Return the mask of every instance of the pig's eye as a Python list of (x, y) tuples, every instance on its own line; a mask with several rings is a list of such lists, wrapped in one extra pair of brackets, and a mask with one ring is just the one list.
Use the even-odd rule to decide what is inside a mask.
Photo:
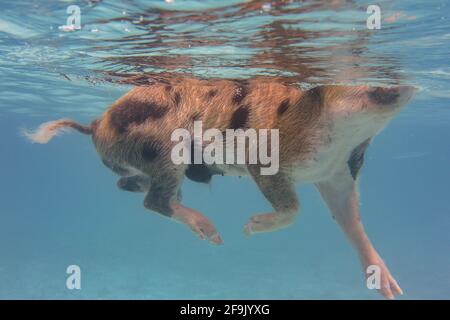
[(375, 88), (368, 92), (368, 96), (371, 101), (377, 104), (391, 104), (396, 102), (399, 96), (398, 90), (395, 88), (389, 88), (377, 87), (379, 88)]

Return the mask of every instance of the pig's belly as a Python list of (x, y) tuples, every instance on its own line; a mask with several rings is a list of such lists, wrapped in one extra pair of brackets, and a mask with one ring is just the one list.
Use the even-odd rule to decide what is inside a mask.
[[(339, 148), (327, 148), (320, 151), (308, 160), (303, 161), (290, 164), (280, 163), (280, 170), (287, 174), (292, 180), (296, 182), (313, 183), (325, 180), (330, 177), (340, 168), (345, 165), (351, 152), (342, 146)], [(249, 175), (246, 165), (218, 165), (216, 164), (210, 167), (215, 174), (221, 174), (227, 176), (244, 176)]]
[(221, 174), (227, 176), (247, 176), (249, 173), (246, 165), (230, 165), (224, 164), (218, 165), (220, 164), (216, 164), (212, 166), (212, 170), (213, 172), (217, 172), (217, 174)]
[(337, 148), (335, 149), (329, 149), (320, 151), (308, 160), (294, 164), (293, 166), (288, 169), (288, 173), (295, 182), (304, 183), (314, 183), (326, 180), (330, 178), (339, 170), (345, 167), (351, 151), (346, 148)]

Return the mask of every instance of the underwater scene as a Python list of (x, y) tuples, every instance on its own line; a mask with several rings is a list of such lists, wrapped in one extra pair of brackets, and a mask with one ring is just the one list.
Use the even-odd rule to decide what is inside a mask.
[[(0, 0), (0, 263), (0, 299), (373, 299), (450, 299), (450, 1), (266, 0), (49, 0)], [(263, 174), (264, 165), (175, 164), (170, 134), (181, 128), (189, 136), (201, 120), (204, 128), (215, 128), (219, 134), (227, 129), (279, 129), (279, 146), (270, 153), (276, 162), (276, 173)], [(276, 146), (273, 135), (267, 148)]]

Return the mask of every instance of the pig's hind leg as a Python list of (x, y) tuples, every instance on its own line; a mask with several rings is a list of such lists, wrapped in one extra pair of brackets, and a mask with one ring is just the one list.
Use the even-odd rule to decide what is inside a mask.
[(118, 188), (125, 191), (134, 192), (145, 192), (149, 190), (150, 186), (150, 179), (148, 176), (134, 175), (136, 176), (124, 177), (120, 178), (117, 183)]
[[(121, 190), (132, 192), (148, 192), (150, 188), (151, 181), (150, 177), (141, 175), (134, 175), (136, 176), (127, 177), (123, 177), (118, 180), (117, 185)], [(181, 201), (182, 197), (181, 188), (179, 188), (176, 197), (177, 201)]]
[(186, 167), (172, 164), (170, 158), (165, 161), (161, 161), (160, 163), (155, 165), (158, 170), (152, 170), (150, 187), (145, 197), (144, 206), (148, 209), (159, 213), (173, 219), (186, 225), (202, 240), (206, 239), (215, 244), (222, 244), (222, 240), (215, 227), (205, 216), (198, 212), (182, 205), (179, 200), (181, 183), (185, 173)]

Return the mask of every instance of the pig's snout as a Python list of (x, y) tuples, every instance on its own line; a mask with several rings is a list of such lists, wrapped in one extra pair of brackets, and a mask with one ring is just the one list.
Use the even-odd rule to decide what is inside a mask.
[(400, 86), (396, 88), (397, 90), (399, 95), (398, 102), (401, 105), (406, 104), (415, 94), (417, 92), (417, 88), (416, 88), (412, 86)]

